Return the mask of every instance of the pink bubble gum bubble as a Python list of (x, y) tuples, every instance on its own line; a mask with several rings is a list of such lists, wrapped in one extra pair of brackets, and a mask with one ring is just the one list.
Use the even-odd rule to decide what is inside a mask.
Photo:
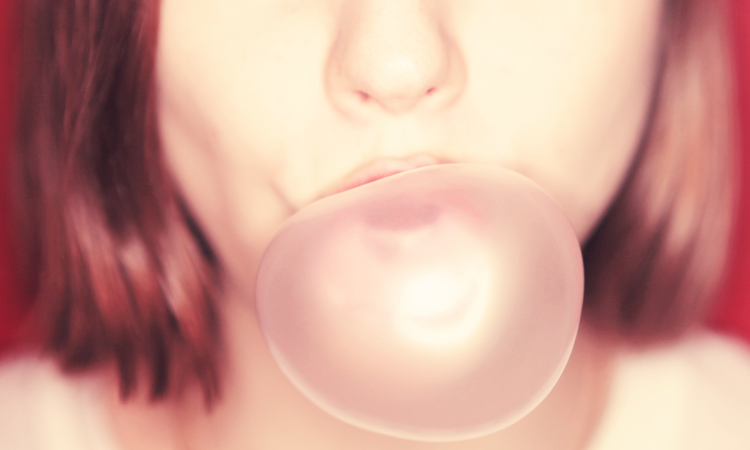
[(534, 183), (516, 173), (493, 166), (454, 164), (425, 167), (389, 177), (320, 200), (299, 211), (284, 224), (265, 252), (258, 275), (256, 301), (261, 327), (274, 358), (293, 384), (313, 402), (340, 420), (371, 431), (402, 438), (427, 441), (451, 441), (478, 437), (501, 429), (517, 421), (537, 406), (552, 389), (568, 360), (578, 328), (583, 294), (583, 272), (580, 248), (574, 232), (555, 202)]

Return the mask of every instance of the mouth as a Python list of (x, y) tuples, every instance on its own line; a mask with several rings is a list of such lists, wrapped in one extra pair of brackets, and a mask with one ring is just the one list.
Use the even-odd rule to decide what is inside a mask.
[(361, 186), (381, 179), (390, 176), (416, 169), (428, 166), (449, 163), (429, 155), (422, 154), (404, 159), (381, 159), (356, 170), (348, 176), (344, 178), (343, 182), (331, 191), (329, 195), (335, 194)]

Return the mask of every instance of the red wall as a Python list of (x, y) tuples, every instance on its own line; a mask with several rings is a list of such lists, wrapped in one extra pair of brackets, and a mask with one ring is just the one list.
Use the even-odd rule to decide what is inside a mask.
[(13, 86), (16, 51), (15, 47), (17, 26), (16, 21), (17, 15), (13, 13), (18, 0), (0, 0), (0, 351), (7, 346), (13, 333), (17, 327), (16, 323), (22, 314), (16, 280), (13, 274), (14, 269), (12, 252), (8, 200), (8, 148), (13, 127), (11, 110), (14, 100), (14, 91)]
[[(733, 31), (737, 45), (736, 50), (738, 64), (739, 136), (743, 151), (743, 194), (738, 233), (723, 299), (714, 315), (713, 324), (717, 327), (750, 340), (750, 45), (750, 0), (732, 0), (733, 14), (735, 21)], [(9, 345), (27, 302), (21, 300), (16, 278), (13, 274), (15, 270), (8, 210), (7, 184), (8, 178), (8, 147), (13, 126), (10, 107), (13, 103), (14, 91), (14, 62), (16, 55), (16, 16), (14, 8), (19, 0), (0, 0), (0, 351)]]
[(737, 89), (739, 125), (738, 136), (742, 151), (742, 170), (740, 211), (734, 249), (723, 300), (717, 309), (714, 321), (715, 326), (733, 334), (739, 335), (750, 341), (750, 0), (732, 0), (734, 23), (735, 50), (737, 65)]

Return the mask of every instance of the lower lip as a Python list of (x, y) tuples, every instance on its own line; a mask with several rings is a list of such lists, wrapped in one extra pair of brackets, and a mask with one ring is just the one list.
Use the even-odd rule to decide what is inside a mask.
[(353, 175), (343, 184), (341, 188), (336, 190), (335, 193), (343, 192), (390, 176), (424, 167), (446, 163), (429, 156), (421, 156), (406, 160), (392, 160), (380, 161), (357, 172)]

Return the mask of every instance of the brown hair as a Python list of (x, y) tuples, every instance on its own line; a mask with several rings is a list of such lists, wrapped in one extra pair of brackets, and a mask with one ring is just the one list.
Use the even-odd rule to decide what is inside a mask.
[(35, 314), (43, 347), (57, 356), (65, 370), (75, 371), (115, 361), (124, 397), (135, 388), (139, 372), (147, 372), (153, 398), (163, 396), (179, 377), (199, 379), (209, 400), (217, 393), (220, 331), (216, 301), (219, 278), (218, 263), (173, 191), (160, 158), (153, 85), (159, 2), (130, 0), (49, 1), (24, 0), (24, 9), (18, 171), (20, 228), (24, 233), (32, 286), (36, 299)]
[[(153, 398), (160, 398), (188, 380), (199, 380), (209, 401), (219, 392), (221, 337), (217, 301), (220, 296), (220, 269), (218, 261), (177, 195), (161, 161), (154, 105), (154, 65), (159, 2), (131, 0), (25, 0), (24, 38), (18, 162), (19, 209), (38, 321), (42, 346), (57, 356), (66, 370), (80, 370), (115, 361), (125, 397), (135, 388), (139, 369), (146, 372)], [(726, 44), (720, 37), (723, 20), (715, 0), (667, 0), (662, 63), (650, 124), (636, 164), (619, 198), (585, 248), (587, 283), (586, 314), (591, 321), (624, 334), (649, 337), (680, 332), (699, 316), (721, 270), (731, 209), (730, 149), (727, 124), (729, 115)]]
[(651, 111), (651, 117), (636, 160), (620, 194), (584, 248), (586, 283), (584, 317), (600, 329), (616, 333), (636, 342), (650, 342), (674, 338), (700, 323), (707, 313), (723, 274), (735, 207), (737, 176), (734, 172), (732, 82), (725, 1), (668, 0), (663, 19), (661, 65)]

